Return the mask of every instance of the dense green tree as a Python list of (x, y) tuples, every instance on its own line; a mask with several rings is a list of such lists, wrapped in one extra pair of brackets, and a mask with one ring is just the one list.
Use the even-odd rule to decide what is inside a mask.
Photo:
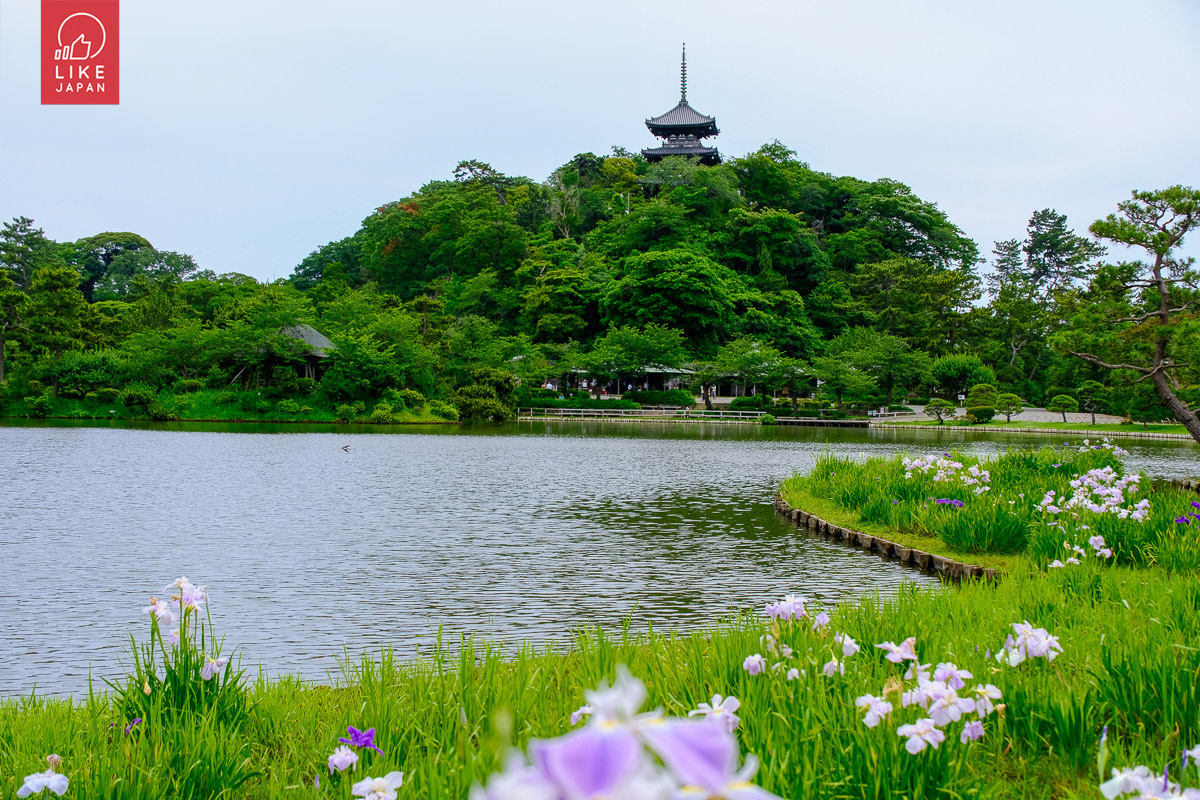
[(17, 288), (10, 274), (4, 270), (0, 270), (0, 384), (4, 383), (7, 354), (6, 347), (8, 339), (22, 323), (22, 307), (25, 301), (25, 294)]
[[(81, 275), (80, 289), (89, 303), (95, 299), (94, 292), (98, 283), (105, 280), (114, 262), (123, 256), (141, 250), (154, 251), (153, 245), (143, 237), (133, 232), (104, 232), (78, 241), (68, 246), (68, 263), (75, 267)], [(193, 264), (189, 272), (195, 269)]]
[(20, 309), (29, 350), (35, 355), (60, 359), (68, 351), (82, 348), (86, 342), (89, 311), (86, 301), (79, 289), (80, 279), (77, 271), (69, 267), (42, 267), (33, 274), (29, 291)]
[(854, 366), (872, 376), (884, 392), (889, 405), (893, 404), (895, 388), (917, 386), (927, 378), (932, 362), (928, 354), (919, 350), (915, 350), (902, 338), (885, 333), (881, 333), (862, 327), (846, 330), (827, 344), (827, 353), (846, 357)]
[(0, 225), (0, 270), (6, 271), (18, 289), (26, 290), (30, 287), (34, 273), (40, 268), (46, 266), (61, 265), (61, 259), (57, 245), (46, 237), (42, 229), (34, 227), (34, 220), (20, 215), (9, 222)]
[[(1193, 268), (1194, 260), (1178, 258), (1177, 251), (1190, 231), (1200, 225), (1200, 190), (1179, 186), (1156, 191), (1134, 191), (1131, 198), (1118, 204), (1119, 212), (1094, 223), (1089, 230), (1099, 238), (1145, 251), (1153, 260), (1149, 263), (1137, 262), (1093, 269), (1091, 290), (1097, 302), (1079, 308), (1070, 328), (1058, 339), (1063, 348), (1089, 363), (1108, 370), (1127, 370), (1152, 384), (1162, 404), (1200, 442), (1200, 420), (1195, 409), (1180, 394), (1186, 384), (1197, 383), (1196, 368), (1176, 356), (1175, 350), (1188, 351), (1193, 345), (1186, 338), (1191, 328), (1178, 326), (1196, 317), (1192, 307), (1200, 302), (1200, 277)], [(1182, 330), (1186, 340), (1180, 343), (1176, 334)]]
[(828, 356), (815, 358), (812, 362), (812, 371), (824, 390), (833, 396), (839, 409), (843, 408), (843, 400), (846, 395), (860, 394), (870, 390), (876, 385), (874, 378), (865, 372), (857, 368), (844, 357)]
[(1108, 388), (1095, 380), (1089, 380), (1082, 383), (1076, 391), (1079, 400), (1083, 409), (1091, 414), (1091, 424), (1096, 425), (1096, 412), (1106, 404), (1108, 393)]
[(740, 287), (740, 281), (732, 271), (708, 258), (689, 250), (677, 249), (633, 255), (625, 260), (621, 275), (601, 301), (601, 310), (608, 325), (643, 326), (654, 323), (682, 330), (693, 347), (700, 351), (713, 349), (721, 337), (729, 328), (734, 307), (734, 296)]
[(1010, 393), (1002, 393), (997, 396), (994, 408), (999, 413), (1005, 415), (1007, 422), (1011, 422), (1011, 417), (1024, 412), (1024, 405), (1022, 400), (1018, 395)]
[(976, 384), (997, 384), (994, 372), (983, 364), (977, 356), (956, 354), (944, 356), (935, 360), (930, 366), (930, 376), (934, 384), (953, 399), (961, 394), (965, 394), (967, 388)]

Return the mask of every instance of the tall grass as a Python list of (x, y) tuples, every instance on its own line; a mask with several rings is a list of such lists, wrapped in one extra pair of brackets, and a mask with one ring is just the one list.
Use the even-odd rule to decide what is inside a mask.
[[(785, 499), (796, 492), (827, 499), (864, 521), (907, 533), (936, 537), (953, 550), (965, 553), (1026, 553), (1040, 566), (1072, 556), (1071, 545), (1087, 546), (1089, 539), (1100, 534), (1113, 552), (1115, 562), (1194, 572), (1200, 569), (1200, 515), (1200, 497), (1174, 488), (1153, 492), (1145, 520), (1074, 508), (1055, 514), (1040, 507), (1050, 491), (1060, 506), (1075, 491), (1071, 482), (1092, 471), (1110, 468), (1121, 475), (1119, 453), (1107, 447), (1070, 447), (1035, 450), (1011, 450), (986, 460), (955, 452), (943, 454), (944, 463), (959, 465), (937, 470), (905, 467), (905, 456), (856, 460), (825, 453), (808, 474), (791, 476), (781, 487)], [(1150, 481), (1143, 476), (1139, 484), (1127, 490), (1126, 509), (1151, 494)], [(971, 478), (972, 469), (987, 477)]]
[[(1108, 724), (1109, 766), (1178, 764), (1180, 749), (1200, 743), (1200, 584), (1191, 576), (1101, 566), (1087, 561), (1076, 570), (1009, 576), (998, 583), (927, 589), (906, 586), (893, 597), (870, 597), (832, 609), (830, 629), (815, 632), (807, 621), (785, 625), (778, 633), (796, 651), (789, 663), (806, 671), (799, 680), (787, 681), (781, 671), (751, 677), (741, 666), (747, 654), (766, 652), (760, 638), (768, 628), (761, 617), (741, 616), (692, 634), (586, 630), (568, 647), (525, 645), (511, 650), (472, 640), (439, 645), (416, 660), (402, 661), (389, 652), (347, 661), (331, 687), (290, 678), (246, 682), (249, 714), (240, 725), (222, 719), (212, 707), (184, 716), (163, 711), (125, 734), (127, 718), (120, 694), (97, 693), (79, 702), (31, 697), (0, 701), (0, 798), (12, 798), (24, 775), (44, 769), (44, 756), (57, 752), (75, 798), (347, 797), (350, 780), (397, 770), (406, 773), (401, 798), (461, 798), (504, 764), (506, 749), (570, 730), (570, 714), (583, 702), (583, 691), (611, 678), (623, 663), (648, 686), (648, 705), (679, 716), (717, 693), (739, 697), (741, 746), (764, 764), (756, 782), (785, 798), (1045, 798), (1096, 797), (1095, 761), (1100, 730)], [(881, 688), (902, 671), (871, 645), (913, 636), (923, 662), (953, 661), (1003, 690), (1004, 712), (988, 719), (985, 738), (967, 745), (951, 737), (938, 749), (911, 756), (894, 730), (908, 708), (876, 728), (866, 728), (853, 699)], [(1064, 652), (1051, 665), (1037, 659), (1015, 667), (1000, 666), (993, 657), (1015, 623), (1026, 619), (1060, 637)], [(384, 757), (364, 750), (357, 777), (330, 775), (324, 761), (348, 727), (375, 728)], [(846, 661), (846, 674), (825, 678), (820, 669), (831, 651), (830, 631), (847, 632), (864, 648)]]

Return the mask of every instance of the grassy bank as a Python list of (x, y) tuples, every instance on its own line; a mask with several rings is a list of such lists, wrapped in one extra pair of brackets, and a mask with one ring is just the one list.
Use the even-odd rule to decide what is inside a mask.
[(272, 397), (262, 392), (202, 389), (194, 392), (175, 392), (164, 390), (152, 395), (138, 397), (117, 393), (102, 396), (79, 398), (41, 396), (7, 402), (1, 411), (0, 416), (63, 419), (90, 419), (227, 422), (329, 423), (346, 422), (385, 424), (436, 424), (456, 421), (458, 415), (455, 409), (437, 401), (421, 399), (404, 402), (382, 402), (370, 408), (362, 403), (335, 404), (317, 395), (298, 399)]
[[(0, 798), (12, 798), (25, 775), (44, 770), (47, 754), (60, 754), (73, 798), (348, 797), (350, 781), (398, 770), (405, 774), (399, 798), (461, 798), (505, 763), (505, 745), (565, 734), (586, 690), (610, 680), (621, 663), (645, 683), (649, 697), (643, 708), (662, 707), (670, 715), (683, 715), (716, 693), (740, 698), (738, 737), (743, 752), (756, 755), (763, 765), (754, 782), (783, 797), (892, 798), (1097, 798), (1097, 747), (1106, 725), (1109, 768), (1146, 764), (1156, 774), (1200, 740), (1200, 588), (1194, 576), (1107, 567), (1093, 561), (1076, 570), (1005, 577), (997, 586), (971, 582), (957, 588), (905, 589), (891, 598), (869, 598), (835, 609), (829, 627), (813, 630), (816, 607), (792, 622), (747, 617), (691, 635), (582, 633), (571, 648), (525, 647), (513, 653), (471, 644), (454, 653), (444, 648), (407, 663), (386, 655), (347, 666), (336, 687), (316, 686), (292, 679), (240, 683), (231, 663), (209, 682), (199, 679), (195, 663), (172, 678), (160, 665), (151, 681), (144, 669), (116, 693), (95, 696), (79, 704), (37, 697), (0, 701)], [(951, 662), (973, 674), (965, 686), (992, 683), (1003, 694), (977, 742), (960, 741), (961, 722), (948, 725), (942, 746), (910, 754), (896, 728), (926, 713), (899, 702), (905, 664), (892, 664), (875, 644), (911, 637), (922, 662)], [(1063, 651), (1052, 663), (1035, 657), (1013, 667), (994, 658), (1015, 624), (1026, 620), (1058, 637)], [(325, 761), (350, 727), (375, 729), (380, 754), (363, 749), (354, 777), (330, 773)], [(857, 696), (882, 694), (890, 682), (894, 709), (877, 727), (865, 726)], [(753, 676), (743, 665), (754, 653), (785, 667)], [(831, 636), (835, 631), (853, 637), (863, 650), (847, 657)], [(768, 632), (795, 651), (789, 659), (761, 637)], [(835, 653), (845, 673), (821, 669)], [(790, 681), (784, 671), (804, 670)]]
[(1124, 451), (1108, 443), (1013, 451), (983, 460), (954, 452), (911, 459), (905, 456), (856, 460), (824, 454), (808, 474), (793, 476), (782, 484), (781, 494), (788, 503), (833, 522), (957, 560), (992, 567), (1018, 569), (1026, 556), (1038, 569), (1093, 557), (1136, 566), (1155, 566), (1194, 573), (1200, 569), (1199, 498), (1193, 493), (1171, 488), (1155, 490), (1145, 476), (1124, 474), (1120, 458)]
[[(1027, 429), (1043, 429), (1049, 431), (1057, 430), (1081, 432), (1081, 431), (1107, 433), (1155, 433), (1188, 435), (1188, 431), (1182, 425), (1172, 424), (1104, 424), (1049, 422), (1026, 422), (1018, 421), (1008, 422), (1002, 420), (985, 423), (960, 426), (984, 430)], [(907, 426), (940, 426), (936, 420), (923, 420), (889, 422), (888, 425)], [(940, 427), (959, 427), (958, 423), (946, 423)]]

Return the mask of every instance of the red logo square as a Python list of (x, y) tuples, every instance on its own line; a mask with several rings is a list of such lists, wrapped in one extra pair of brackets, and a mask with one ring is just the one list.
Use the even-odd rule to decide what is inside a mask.
[(119, 104), (119, 0), (41, 0), (41, 17), (42, 78), (41, 85), (42, 104)]

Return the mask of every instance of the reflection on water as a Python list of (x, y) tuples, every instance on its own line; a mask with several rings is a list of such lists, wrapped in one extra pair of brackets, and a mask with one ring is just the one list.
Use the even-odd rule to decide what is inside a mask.
[[(640, 626), (685, 628), (795, 591), (831, 602), (867, 591), (891, 591), (903, 580), (932, 580), (903, 566), (800, 533), (775, 516), (770, 502), (778, 482), (826, 448), (839, 453), (930, 452), (956, 446), (983, 453), (1042, 441), (891, 431), (555, 422), (481, 428), (389, 429), (401, 435), (354, 435), (344, 427), (322, 432), (296, 426), (143, 426), (23, 425), (0, 428), (0, 671), (0, 696), (38, 691), (80, 693), (90, 668), (96, 677), (116, 675), (129, 633), (145, 629), (138, 609), (162, 586), (182, 574), (210, 588), (215, 621), (249, 664), (319, 679), (336, 667), (336, 655), (392, 644), (404, 655), (444, 633), (472, 632), (496, 639), (562, 639), (579, 624), (617, 625), (627, 614)], [(1163, 478), (1194, 473), (1196, 448), (1186, 444), (1140, 441), (1129, 444), (1132, 466)]]

